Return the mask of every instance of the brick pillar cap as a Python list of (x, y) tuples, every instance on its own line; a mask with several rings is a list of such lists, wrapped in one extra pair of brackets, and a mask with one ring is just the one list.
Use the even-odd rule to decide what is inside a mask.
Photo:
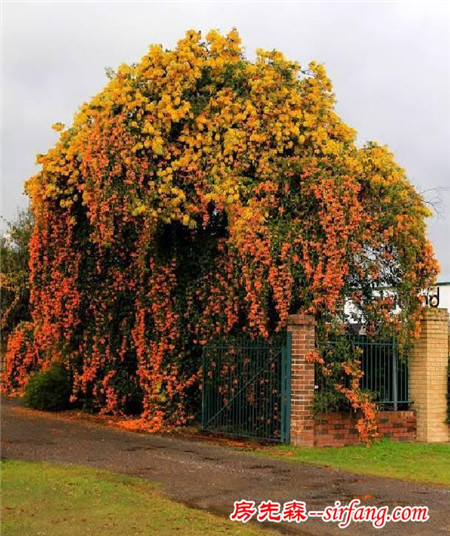
[(308, 325), (312, 326), (316, 325), (316, 321), (314, 316), (313, 315), (303, 314), (293, 314), (288, 316), (288, 325)]
[(448, 318), (448, 310), (445, 308), (435, 308), (425, 307), (423, 310), (423, 316), (428, 319), (429, 318), (434, 318), (432, 317), (439, 318), (445, 320)]

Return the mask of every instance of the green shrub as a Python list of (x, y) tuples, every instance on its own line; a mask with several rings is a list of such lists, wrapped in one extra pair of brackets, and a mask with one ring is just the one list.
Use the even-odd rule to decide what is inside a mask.
[[(328, 412), (351, 411), (352, 407), (347, 397), (337, 386), (350, 388), (353, 376), (346, 372), (346, 364), (351, 369), (353, 364), (358, 363), (361, 358), (361, 352), (359, 348), (353, 345), (348, 337), (342, 334), (337, 334), (331, 333), (328, 338), (319, 346), (320, 354), (326, 365), (326, 369), (316, 363), (315, 377), (316, 387), (313, 402), (313, 411), (315, 415)], [(358, 388), (359, 395), (365, 392), (373, 398), (373, 393)]]
[(316, 415), (323, 413), (345, 411), (349, 411), (351, 408), (346, 396), (338, 391), (333, 387), (327, 386), (327, 390), (319, 391), (315, 391), (313, 402), (313, 413)]
[(24, 401), (25, 405), (30, 408), (47, 411), (57, 411), (67, 409), (70, 405), (70, 397), (72, 390), (72, 384), (70, 375), (62, 364), (54, 363), (50, 369), (31, 376), (25, 390)]

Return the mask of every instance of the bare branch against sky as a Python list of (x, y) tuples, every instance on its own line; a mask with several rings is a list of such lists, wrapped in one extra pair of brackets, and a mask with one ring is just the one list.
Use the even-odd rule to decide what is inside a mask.
[(34, 163), (36, 153), (45, 152), (56, 140), (57, 135), (49, 127), (58, 120), (70, 125), (73, 114), (81, 103), (100, 91), (106, 82), (105, 67), (117, 67), (120, 63), (138, 61), (151, 43), (160, 43), (168, 49), (190, 28), (206, 31), (215, 27), (225, 32), (234, 27), (238, 28), (250, 59), (257, 47), (276, 48), (304, 65), (312, 59), (324, 63), (333, 82), (338, 100), (337, 110), (346, 122), (358, 130), (358, 141), (374, 140), (388, 144), (414, 184), (422, 191), (441, 192), (440, 216), (429, 221), (429, 233), (442, 267), (443, 277), (450, 280), (450, 44), (449, 3), (424, 3), (265, 2), (128, 2), (4, 2), (2, 7), (3, 93), (2, 149), (3, 211), (6, 218), (13, 217), (17, 207), (26, 204), (26, 198), (22, 194), (24, 180), (38, 170)]

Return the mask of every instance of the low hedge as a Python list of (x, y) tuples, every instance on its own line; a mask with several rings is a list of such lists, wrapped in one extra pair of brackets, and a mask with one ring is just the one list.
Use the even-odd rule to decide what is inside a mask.
[(24, 402), (27, 407), (34, 409), (46, 411), (58, 411), (66, 409), (70, 406), (70, 398), (72, 391), (72, 383), (70, 375), (64, 366), (58, 363), (54, 363), (49, 369), (35, 374), (31, 376), (25, 389)]

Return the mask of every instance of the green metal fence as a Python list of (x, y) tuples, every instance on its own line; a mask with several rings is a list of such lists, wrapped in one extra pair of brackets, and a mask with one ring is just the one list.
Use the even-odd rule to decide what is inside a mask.
[[(351, 335), (348, 339), (352, 346), (361, 348), (361, 368), (364, 374), (361, 380), (361, 389), (371, 391), (374, 395), (374, 399), (379, 407), (396, 410), (401, 409), (406, 409), (410, 404), (408, 388), (408, 367), (407, 360), (399, 358), (397, 343), (395, 339), (378, 339), (374, 340), (365, 335)], [(328, 341), (326, 345), (334, 345), (336, 341)]]
[[(252, 339), (248, 337), (237, 337), (213, 341), (203, 348), (202, 416), (202, 427), (204, 431), (228, 435), (280, 442), (290, 442), (290, 424), (291, 344), (290, 333), (269, 339)], [(353, 346), (361, 349), (360, 359), (364, 374), (361, 381), (361, 388), (372, 392), (379, 407), (396, 409), (403, 409), (409, 405), (408, 388), (408, 373), (407, 362), (399, 359), (396, 340), (374, 340), (359, 335), (349, 337), (349, 341)], [(327, 341), (325, 347), (334, 345), (337, 341)], [(328, 356), (333, 357), (333, 351)]]
[(290, 333), (267, 340), (244, 337), (215, 341), (203, 348), (202, 422), (203, 430), (222, 434), (281, 442), (290, 442), (290, 374), (291, 366)]

